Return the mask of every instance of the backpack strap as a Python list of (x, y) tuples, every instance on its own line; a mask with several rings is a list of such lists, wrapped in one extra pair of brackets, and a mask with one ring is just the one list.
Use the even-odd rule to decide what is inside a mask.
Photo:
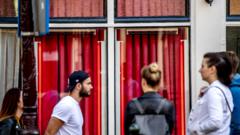
[(138, 110), (141, 114), (144, 114), (144, 109), (143, 109), (141, 104), (136, 97), (135, 99), (134, 97), (133, 101), (135, 104)]
[(228, 107), (229, 111), (232, 113), (229, 103), (224, 92), (220, 87), (216, 86), (213, 86), (219, 89), (222, 93), (223, 94)]
[(156, 111), (157, 114), (159, 114), (166, 102), (166, 99), (164, 98), (160, 100), (160, 103)]

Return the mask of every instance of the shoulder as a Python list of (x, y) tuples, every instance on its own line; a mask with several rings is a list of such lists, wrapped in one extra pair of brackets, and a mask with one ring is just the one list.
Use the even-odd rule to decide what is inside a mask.
[(16, 119), (14, 117), (10, 117), (5, 119), (4, 119), (0, 121), (0, 127), (10, 127), (15, 124), (16, 124)]
[(2, 118), (4, 119), (0, 120), (0, 123), (14, 123), (16, 120), (13, 116), (12, 117)]
[(228, 87), (220, 85), (214, 86), (216, 85), (209, 87), (208, 91), (206, 92), (206, 96), (203, 97), (206, 97), (207, 100), (211, 101), (211, 103), (215, 104), (217, 102), (225, 98), (225, 95), (228, 99), (229, 98), (233, 97), (231, 95), (230, 89)]
[[(134, 99), (132, 99), (131, 101), (129, 101), (126, 108), (126, 111), (128, 114), (136, 114), (141, 112), (139, 112), (136, 105), (136, 103), (135, 103), (136, 101), (135, 100), (138, 100), (139, 102), (142, 102), (138, 100), (138, 98), (134, 98)], [(141, 103), (140, 104), (141, 104)]]
[(164, 102), (163, 103), (164, 106), (163, 106), (166, 110), (170, 110), (174, 109), (174, 104), (170, 101), (164, 98), (160, 100), (162, 101), (160, 102)]
[(55, 108), (63, 108), (68, 109), (72, 108), (74, 104), (71, 98), (71, 97), (68, 96), (63, 98), (56, 104)]
[(215, 94), (219, 95), (222, 95), (223, 91), (224, 93), (229, 92), (230, 92), (230, 90), (227, 86), (220, 84), (213, 84), (215, 85), (211, 85), (208, 90), (207, 93), (213, 95), (217, 95)]
[(135, 100), (139, 100), (136, 98), (132, 99), (132, 100), (128, 102), (127, 107), (127, 109), (131, 109), (136, 108), (135, 101)]

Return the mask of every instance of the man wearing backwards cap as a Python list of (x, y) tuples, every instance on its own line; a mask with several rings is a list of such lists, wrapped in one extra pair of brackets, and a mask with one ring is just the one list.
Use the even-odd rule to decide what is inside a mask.
[(69, 80), (69, 85), (67, 89), (69, 91), (69, 95), (61, 99), (59, 103), (55, 106), (46, 130), (45, 135), (82, 135), (82, 131), (83, 119), (81, 110), (79, 106), (79, 104), (80, 100), (84, 97), (88, 97), (90, 94), (92, 88), (91, 80), (88, 73), (87, 73), (83, 71), (75, 71), (70, 75)]

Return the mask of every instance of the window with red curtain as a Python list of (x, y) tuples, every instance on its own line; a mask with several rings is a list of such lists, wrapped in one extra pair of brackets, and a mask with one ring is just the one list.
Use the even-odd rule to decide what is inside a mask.
[(50, 0), (50, 16), (53, 17), (103, 17), (105, 16), (104, 12), (105, 8), (105, 0)]
[(187, 16), (187, 12), (186, 12), (188, 0), (116, 0), (117, 6), (117, 12), (116, 16), (119, 17), (152, 17), (171, 16)]
[(117, 39), (120, 44), (120, 123), (121, 135), (124, 135), (124, 114), (127, 103), (133, 98), (138, 97), (142, 95), (141, 84), (141, 68), (145, 65), (155, 62), (159, 65), (162, 72), (161, 87), (159, 94), (166, 98), (170, 100), (174, 103), (176, 111), (176, 124), (174, 130), (174, 135), (185, 135), (185, 96), (184, 57), (184, 53), (188, 53), (184, 49), (184, 41), (186, 37), (187, 28), (168, 28), (160, 29), (162, 28), (150, 29), (129, 29), (131, 28), (123, 29), (117, 29)]
[(18, 0), (0, 0), (0, 17), (16, 17), (18, 12)]
[(102, 122), (101, 114), (102, 110), (101, 109), (102, 104), (101, 99), (101, 70), (101, 42), (104, 38), (105, 29), (94, 29), (86, 30), (74, 30), (77, 32), (51, 32), (49, 35), (41, 37), (37, 39), (38, 43), (37, 51), (38, 57), (38, 124), (40, 131), (41, 135), (43, 135), (51, 115), (54, 106), (61, 98), (67, 94), (65, 91), (66, 90), (68, 77), (73, 71), (78, 70), (83, 70), (89, 73), (92, 80), (93, 85), (93, 89), (90, 97), (81, 100), (80, 105), (83, 115), (84, 119), (83, 132), (84, 135), (101, 135), (101, 120)]

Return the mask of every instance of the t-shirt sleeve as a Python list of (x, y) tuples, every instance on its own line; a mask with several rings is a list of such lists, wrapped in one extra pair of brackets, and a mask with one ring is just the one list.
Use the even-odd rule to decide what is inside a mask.
[(61, 120), (65, 123), (70, 119), (71, 115), (71, 110), (72, 112), (71, 106), (64, 103), (61, 103), (57, 104), (54, 108), (52, 115), (52, 117), (54, 117)]

